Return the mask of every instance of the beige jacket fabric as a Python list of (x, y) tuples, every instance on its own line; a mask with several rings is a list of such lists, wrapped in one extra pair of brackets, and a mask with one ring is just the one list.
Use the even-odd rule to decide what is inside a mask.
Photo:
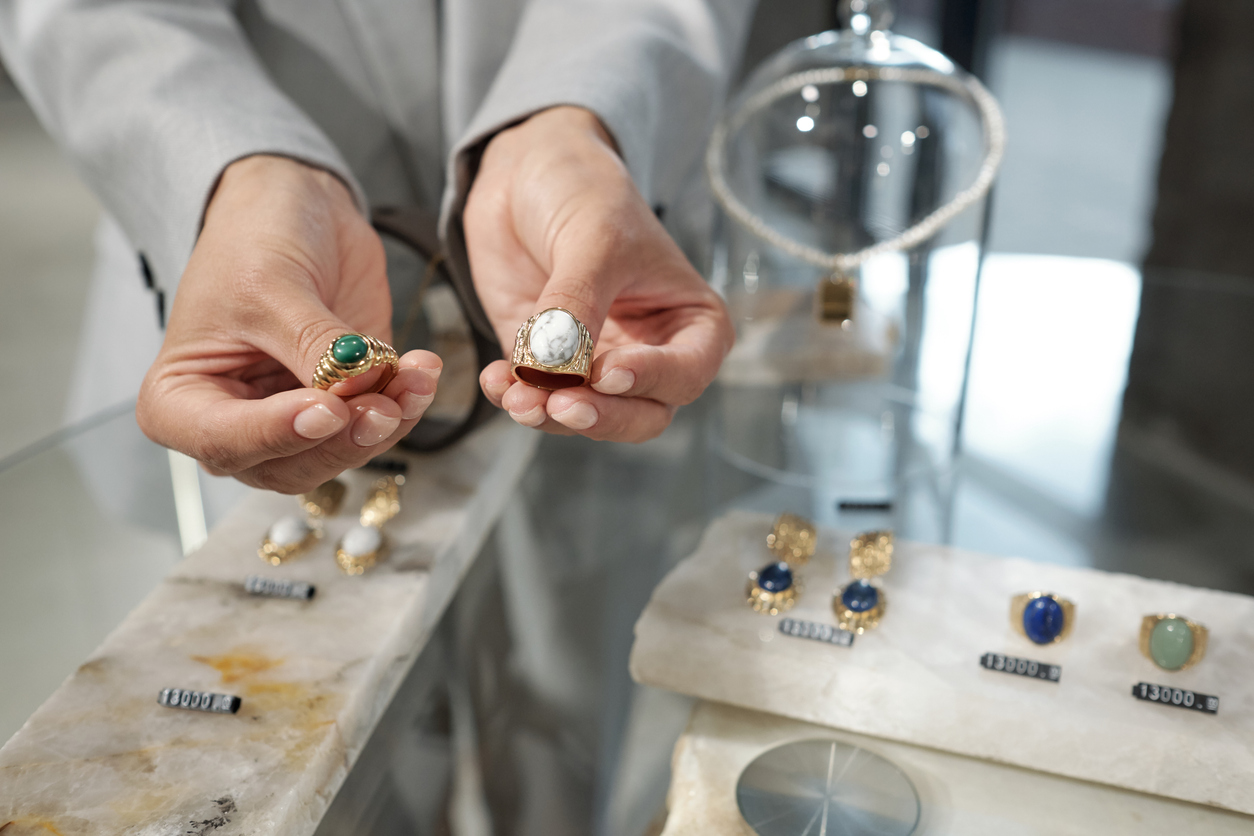
[[(196, 239), (206, 201), (224, 167), (254, 153), (282, 154), (330, 169), (351, 185), (363, 210), (372, 205), (416, 204), (441, 211), (455, 272), (468, 276), (458, 222), (482, 140), (537, 110), (560, 104), (580, 105), (597, 113), (616, 139), (634, 180), (650, 204), (665, 206), (696, 163), (738, 57), (755, 0), (242, 0), (0, 0), (0, 54), (23, 93), (104, 205), (134, 253), (143, 253), (156, 288), (171, 299)], [(139, 282), (137, 266), (126, 281)]]

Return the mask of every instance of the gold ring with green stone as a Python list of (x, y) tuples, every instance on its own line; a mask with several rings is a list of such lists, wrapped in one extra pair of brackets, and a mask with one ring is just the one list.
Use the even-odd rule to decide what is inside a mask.
[(1177, 671), (1189, 668), (1201, 661), (1205, 654), (1208, 640), (1208, 631), (1206, 627), (1187, 618), (1172, 613), (1145, 615), (1142, 621), (1140, 635), (1140, 651), (1159, 667), (1167, 671)]
[(346, 334), (333, 340), (321, 357), (314, 373), (312, 387), (325, 390), (338, 383), (363, 374), (377, 366), (384, 367), (378, 380), (367, 392), (378, 392), (385, 388), (399, 371), (399, 359), (395, 350), (387, 344), (371, 336), (360, 334)]

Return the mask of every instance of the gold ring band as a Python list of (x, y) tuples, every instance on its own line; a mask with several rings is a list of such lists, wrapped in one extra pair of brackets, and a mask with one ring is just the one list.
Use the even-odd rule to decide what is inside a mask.
[(1175, 672), (1186, 669), (1200, 662), (1205, 655), (1208, 641), (1208, 628), (1185, 617), (1172, 613), (1145, 615), (1142, 620), (1139, 642), (1141, 653), (1163, 670)]
[(518, 331), (511, 360), (511, 372), (516, 380), (543, 389), (552, 390), (583, 385), (590, 375), (594, 344), (588, 329), (568, 309), (553, 307), (537, 313), (524, 322)]
[(333, 340), (321, 357), (313, 375), (312, 388), (326, 390), (338, 383), (363, 374), (377, 366), (383, 366), (379, 380), (367, 391), (378, 392), (385, 388), (399, 371), (399, 358), (394, 348), (373, 337), (361, 334), (346, 334)]

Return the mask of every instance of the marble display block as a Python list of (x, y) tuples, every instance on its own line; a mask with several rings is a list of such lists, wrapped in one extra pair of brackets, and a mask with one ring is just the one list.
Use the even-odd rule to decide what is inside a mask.
[[(335, 543), (356, 522), (368, 486), (380, 474), (367, 470), (344, 474), (350, 486), (339, 514), (326, 521), (324, 537), (306, 554), (276, 568), (259, 559), (256, 548), (272, 522), (296, 509), (295, 498), (256, 491), (213, 531), (205, 546), (181, 562), (0, 750), (0, 828), (6, 836), (211, 833), (220, 836), (312, 834), (395, 692), (426, 643), (533, 454), (539, 435), (502, 418), (489, 424), (446, 452), (406, 457), (410, 464), (400, 514), (384, 526), (392, 554), (360, 578), (344, 576), (334, 562)], [(158, 706), (158, 693), (167, 686), (235, 695), (243, 700), (237, 715), (217, 715)], [(310, 602), (249, 596), (242, 585), (249, 575), (314, 583), (318, 592)]]
[(738, 776), (758, 755), (787, 742), (819, 738), (843, 741), (889, 759), (907, 775), (919, 795), (923, 814), (917, 832), (921, 834), (960, 834), (966, 836), (1048, 836), (1101, 834), (1105, 836), (1174, 836), (1203, 833), (1209, 836), (1238, 836), (1254, 831), (1254, 820), (1245, 815), (1016, 768), (987, 761), (823, 727), (710, 702), (699, 702), (674, 750), (667, 822), (661, 836), (751, 835), (740, 814), (735, 797)]
[[(698, 550), (663, 579), (637, 624), (631, 664), (634, 678), (648, 685), (830, 727), (1244, 813), (1254, 813), (1254, 598), (1098, 571), (975, 554), (945, 547), (898, 542), (892, 570), (883, 580), (889, 606), (880, 627), (847, 647), (781, 634), (778, 617), (755, 613), (744, 603), (745, 574), (769, 560), (764, 541), (773, 520), (760, 514), (734, 513), (711, 524)], [(1173, 674), (1160, 670), (1138, 652), (1140, 617), (1150, 612), (1177, 612), (1210, 627), (1208, 658), (1194, 668)], [(847, 580), (848, 532), (824, 531), (815, 557), (801, 573), (806, 586), (798, 605), (784, 616), (832, 625), (831, 593)], [(1014, 633), (1007, 618), (1011, 595), (1032, 590), (1051, 591), (1072, 599), (1077, 607), (1075, 626), (1067, 641), (1042, 648)], [(1221, 697), (1217, 715), (1137, 701), (1130, 693), (1137, 682), (1159, 683)], [(1060, 682), (1047, 682), (983, 669), (978, 659), (990, 651), (1062, 666)]]

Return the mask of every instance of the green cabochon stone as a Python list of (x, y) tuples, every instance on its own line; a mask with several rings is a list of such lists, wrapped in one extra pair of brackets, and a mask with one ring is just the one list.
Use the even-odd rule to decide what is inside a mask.
[(369, 347), (365, 339), (358, 335), (349, 334), (338, 338), (332, 346), (332, 353), (335, 360), (343, 364), (352, 364), (360, 361), (366, 357), (369, 351)]
[(1161, 667), (1167, 670), (1177, 670), (1185, 664), (1193, 652), (1194, 644), (1194, 637), (1186, 622), (1179, 618), (1167, 618), (1159, 621), (1151, 631), (1149, 646), (1151, 657)]

